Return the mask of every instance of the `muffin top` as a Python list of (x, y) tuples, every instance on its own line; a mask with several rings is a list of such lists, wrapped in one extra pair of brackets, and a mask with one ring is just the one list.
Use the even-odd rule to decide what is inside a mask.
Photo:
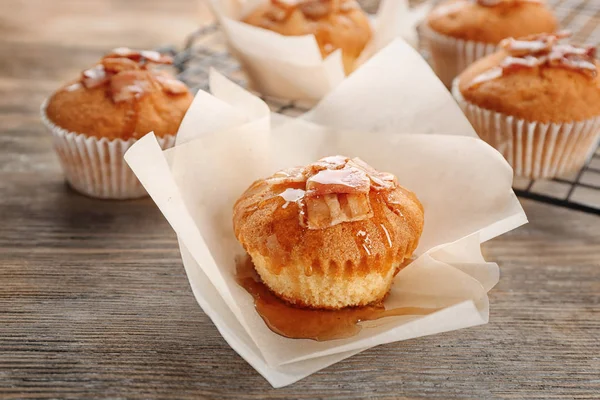
[(288, 36), (294, 36), (314, 34), (323, 57), (325, 57), (338, 49), (342, 49), (344, 56), (356, 59), (360, 54), (370, 39), (372, 34), (370, 23), (367, 16), (355, 0), (272, 0), (258, 8), (245, 18), (244, 22)]
[(413, 193), (401, 187), (392, 174), (378, 172), (358, 158), (350, 159), (343, 156), (327, 157), (307, 166), (288, 169), (256, 182), (242, 195), (235, 205), (233, 221), (236, 236), (249, 253), (257, 253), (270, 258), (277, 274), (287, 265), (304, 265), (311, 273), (322, 274), (324, 270), (354, 270), (360, 275), (378, 271), (388, 271), (391, 265), (396, 265), (410, 257), (416, 248), (423, 229), (424, 218), (422, 205)]
[(82, 72), (79, 79), (66, 85), (53, 94), (47, 103), (46, 118), (65, 130), (99, 138), (120, 139), (140, 138), (152, 130), (159, 137), (176, 133), (193, 97), (186, 85), (165, 72), (150, 68), (155, 64), (172, 64), (172, 58), (153, 51), (137, 51), (126, 48), (117, 48), (102, 58), (98, 64)]
[(546, 7), (543, 0), (447, 0), (434, 8), (427, 18), (428, 27), (441, 34), (464, 40), (495, 44), (508, 37), (519, 37), (542, 33), (553, 33), (557, 28), (557, 22), (551, 11)]
[(598, 76), (598, 62), (595, 58), (597, 50), (593, 47), (580, 47), (560, 42), (568, 33), (544, 34), (521, 39), (508, 38), (501, 43), (501, 50), (472, 64), (458, 78), (459, 90), (465, 100), (480, 107), (529, 121), (548, 122), (567, 122), (584, 120), (600, 115), (600, 80)]

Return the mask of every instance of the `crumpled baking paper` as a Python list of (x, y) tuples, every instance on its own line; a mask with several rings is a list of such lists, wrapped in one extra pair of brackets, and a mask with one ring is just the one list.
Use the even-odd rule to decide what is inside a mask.
[[(500, 154), (478, 138), (451, 96), (426, 63), (410, 45), (398, 39), (372, 58), (326, 97), (310, 113), (295, 119), (270, 114), (268, 106), (261, 100), (213, 71), (210, 77), (211, 94), (199, 91), (180, 128), (175, 148), (164, 151), (160, 149), (153, 134), (146, 135), (130, 149), (125, 158), (178, 235), (183, 262), (193, 291), (200, 305), (232, 348), (236, 351), (275, 387), (285, 386), (345, 358), (376, 345), (485, 324), (489, 316), (488, 291), (498, 282), (498, 265), (484, 261), (479, 244), (526, 223), (526, 217), (511, 188), (513, 171)], [(324, 156), (337, 154), (361, 158), (377, 169), (394, 173), (401, 185), (416, 193), (425, 208), (425, 226), (414, 261), (396, 276), (391, 292), (385, 302), (386, 308), (405, 307), (442, 308), (437, 312), (424, 316), (391, 317), (364, 324), (359, 334), (351, 338), (324, 342), (286, 338), (271, 332), (255, 310), (252, 297), (235, 282), (235, 256), (244, 253), (234, 236), (232, 225), (233, 203), (254, 180), (268, 176), (280, 168), (306, 164)]]
[[(290, 37), (244, 23), (240, 21), (258, 6), (270, 0), (210, 0), (209, 4), (221, 25), (231, 52), (241, 63), (250, 80), (251, 86), (262, 94), (288, 100), (300, 100), (310, 103), (317, 101), (339, 84), (345, 77), (340, 50), (323, 59), (314, 36), (310, 35)], [(409, 8), (407, 0), (383, 0), (373, 22), (373, 36), (356, 63), (361, 64), (397, 37), (402, 37), (416, 47), (417, 43), (416, 27), (432, 6), (429, 2), (413, 9)]]

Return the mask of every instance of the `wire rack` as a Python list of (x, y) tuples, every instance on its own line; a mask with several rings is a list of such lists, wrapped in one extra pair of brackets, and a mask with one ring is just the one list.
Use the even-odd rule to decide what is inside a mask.
[[(240, 85), (246, 86), (246, 78), (239, 64), (227, 51), (225, 40), (216, 23), (202, 27), (188, 37), (182, 49), (173, 47), (160, 49), (173, 54), (179, 78), (185, 82), (195, 91), (208, 89), (208, 79), (210, 68), (215, 69)], [(598, 147), (588, 163), (578, 172), (568, 176), (564, 176), (549, 180), (535, 180), (515, 178), (514, 189), (519, 196), (564, 207), (600, 215), (600, 147)], [(549, 0), (548, 2), (561, 22), (562, 27), (570, 29), (573, 33), (573, 42), (600, 45), (600, 0)], [(297, 102), (280, 100), (261, 96), (270, 106), (272, 111), (290, 116), (299, 116), (308, 110), (307, 106)], [(361, 5), (369, 12), (375, 12), (379, 0), (361, 0)], [(412, 0), (412, 4), (420, 4), (423, 0)], [(423, 55), (427, 58), (427, 54), (423, 50)]]

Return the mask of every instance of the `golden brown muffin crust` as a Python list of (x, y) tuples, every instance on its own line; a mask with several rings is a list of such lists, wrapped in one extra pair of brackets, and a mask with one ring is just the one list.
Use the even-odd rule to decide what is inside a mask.
[(245, 18), (244, 22), (288, 36), (296, 36), (314, 34), (323, 57), (327, 56), (337, 49), (341, 49), (346, 73), (349, 74), (354, 68), (354, 64), (371, 38), (372, 33), (370, 23), (367, 16), (354, 0), (300, 0), (296, 5), (288, 5), (283, 1), (274, 0), (258, 8)]
[[(506, 60), (509, 54), (505, 49), (476, 62), (459, 76), (459, 90), (465, 100), (480, 107), (529, 121), (550, 122), (559, 123), (586, 120), (600, 115), (600, 80), (597, 74), (589, 74), (583, 70), (565, 68), (560, 66), (542, 65), (529, 68), (518, 68), (499, 77), (474, 84), (475, 80), (496, 69)], [(595, 61), (596, 68), (600, 68), (600, 63)]]
[(507, 37), (520, 37), (538, 33), (553, 32), (557, 29), (557, 21), (553, 14), (545, 5), (527, 2), (513, 2), (513, 0), (493, 6), (484, 6), (473, 0), (448, 0), (434, 8), (427, 18), (427, 23), (429, 27), (438, 33), (463, 40), (495, 44)]
[(109, 139), (122, 139), (139, 138), (152, 131), (159, 137), (176, 134), (180, 124), (193, 99), (192, 93), (181, 83), (163, 72), (139, 67), (139, 61), (115, 56), (103, 59), (96, 67), (86, 71), (94, 70), (99, 66), (104, 65), (111, 70), (107, 77), (87, 81), (84, 75), (77, 81), (64, 86), (52, 95), (47, 104), (46, 113), (48, 119), (56, 125), (68, 131)]
[(398, 264), (410, 257), (417, 246), (423, 227), (424, 219), (422, 206), (414, 194), (398, 185), (392, 191), (370, 191), (369, 198), (373, 213), (371, 218), (355, 221), (339, 223), (324, 229), (309, 229), (300, 223), (299, 216), (301, 209), (298, 202), (286, 201), (281, 195), (286, 189), (304, 187), (304, 183), (274, 185), (259, 179), (241, 197), (235, 205), (233, 221), (236, 236), (247, 251), (256, 250), (262, 255), (273, 259), (273, 273), (278, 274), (280, 270), (291, 264), (308, 266), (306, 273), (321, 275), (325, 273), (343, 276), (350, 273), (361, 275), (376, 271), (385, 274), (392, 264)]

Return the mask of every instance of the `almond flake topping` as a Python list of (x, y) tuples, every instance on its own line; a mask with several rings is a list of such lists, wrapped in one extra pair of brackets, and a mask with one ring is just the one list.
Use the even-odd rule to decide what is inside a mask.
[(97, 65), (87, 70), (83, 71), (81, 81), (83, 85), (87, 88), (94, 88), (102, 85), (107, 82), (109, 79), (103, 66), (101, 65)]
[(112, 50), (95, 66), (83, 72), (80, 81), (86, 88), (90, 89), (109, 84), (111, 96), (114, 102), (133, 101), (157, 89), (162, 89), (165, 93), (176, 95), (187, 93), (188, 89), (184, 83), (162, 71), (156, 71), (149, 68), (150, 64), (172, 64), (173, 60), (170, 56), (163, 55), (155, 51), (147, 50), (133, 50), (125, 47), (121, 47)]
[(567, 38), (571, 35), (569, 31), (563, 31), (553, 34), (541, 34), (519, 39), (509, 38), (503, 40), (499, 45), (507, 54), (506, 58), (502, 61), (500, 65), (477, 76), (471, 83), (470, 88), (485, 82), (524, 69), (530, 69), (538, 67), (552, 67), (569, 69), (581, 73), (590, 78), (595, 78), (598, 74), (596, 63), (596, 48), (592, 46), (582, 47), (564, 43), (559, 43), (561, 39)]
[(114, 76), (111, 80), (111, 90), (113, 94), (113, 100), (116, 102), (130, 101), (140, 97), (144, 94), (152, 90), (152, 84), (151, 82), (143, 71), (124, 71)]
[[(309, 229), (323, 229), (340, 223), (363, 220), (372, 217), (373, 213), (370, 202), (370, 191), (392, 190), (397, 186), (396, 178), (391, 174), (377, 171), (359, 158), (349, 159), (343, 156), (333, 156), (324, 158), (305, 167), (290, 168), (279, 172), (266, 180), (267, 184), (276, 185), (286, 184), (295, 185), (293, 189), (288, 188), (278, 195), (286, 199), (285, 208), (291, 202), (298, 204), (301, 224)], [(296, 186), (304, 182), (304, 186), (301, 190)]]
[(156, 79), (167, 93), (174, 94), (182, 94), (187, 92), (188, 90), (187, 86), (182, 82), (172, 77), (164, 75), (156, 75)]
[(306, 188), (310, 196), (319, 196), (328, 194), (357, 193), (368, 193), (370, 189), (370, 180), (365, 172), (355, 168), (345, 168), (338, 170), (326, 169), (319, 172), (308, 179), (306, 183)]

